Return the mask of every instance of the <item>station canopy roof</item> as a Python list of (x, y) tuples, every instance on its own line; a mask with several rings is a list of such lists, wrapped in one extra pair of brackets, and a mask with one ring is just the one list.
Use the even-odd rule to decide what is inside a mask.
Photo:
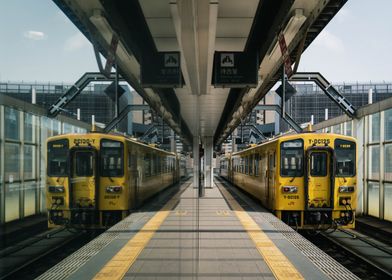
[[(213, 136), (215, 144), (221, 143), (249, 113), (281, 77), (281, 69), (284, 62), (278, 38), (283, 33), (287, 47), (287, 52), (293, 64), (340, 9), (347, 0), (178, 0), (85, 0), (81, 1), (65, 0), (53, 0), (59, 7), (101, 53), (106, 58), (110, 53), (110, 45), (114, 34), (118, 39), (115, 56), (120, 74), (181, 137), (186, 142), (191, 143), (195, 136)], [(251, 88), (214, 87), (213, 82), (213, 61), (215, 51), (257, 53), (257, 83)], [(180, 52), (183, 87), (144, 87), (141, 82), (141, 67), (146, 58), (152, 57), (156, 52)]]

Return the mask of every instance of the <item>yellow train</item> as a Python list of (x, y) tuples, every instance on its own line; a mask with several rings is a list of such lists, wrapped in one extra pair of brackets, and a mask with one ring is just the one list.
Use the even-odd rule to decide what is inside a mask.
[(293, 135), (281, 136), (221, 159), (220, 175), (259, 200), (278, 217), (286, 223), (299, 229), (326, 229), (334, 227), (354, 228), (355, 222), (356, 193), (357, 189), (356, 166), (356, 142), (354, 138), (342, 135), (322, 133), (305, 133)]
[(112, 134), (95, 133), (83, 134), (70, 134), (55, 136), (48, 139), (47, 144), (47, 199), (49, 228), (58, 225), (69, 225), (77, 227), (98, 228), (103, 228), (114, 224), (128, 215), (130, 211), (158, 192), (179, 181), (178, 162), (176, 155), (138, 142), (124, 136)]

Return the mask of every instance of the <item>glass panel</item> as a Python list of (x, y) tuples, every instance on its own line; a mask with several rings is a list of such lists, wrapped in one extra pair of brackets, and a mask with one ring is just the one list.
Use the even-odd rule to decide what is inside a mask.
[(62, 133), (61, 130), (61, 122), (56, 120), (52, 120), (52, 124), (51, 135), (52, 136), (58, 135)]
[(20, 184), (14, 183), (10, 184), (6, 184), (5, 187), (5, 222), (9, 222), (10, 221), (19, 219), (20, 215), (19, 206), (19, 202)]
[(32, 141), (32, 115), (25, 113), (24, 116), (24, 140), (27, 141)]
[(350, 136), (352, 136), (352, 121), (350, 121), (346, 123), (346, 131), (345, 135)]
[(40, 211), (43, 213), (47, 212), (46, 203), (46, 180), (41, 180), (39, 192), (40, 192)]
[(5, 143), (5, 158), (7, 159), (7, 163), (4, 167), (5, 171), (5, 181), (8, 182), (12, 183), (15, 181), (19, 181), (20, 179), (20, 144), (9, 143)]
[(333, 133), (337, 134), (341, 134), (341, 125), (339, 124), (334, 126), (333, 127)]
[(385, 111), (385, 118), (384, 122), (385, 126), (385, 140), (392, 140), (392, 109), (390, 109)]
[(377, 114), (370, 115), (369, 118), (370, 127), (369, 129), (370, 135), (369, 140), (370, 138), (370, 142), (378, 142), (380, 139), (380, 113), (375, 113)]
[(63, 123), (63, 134), (72, 133), (72, 125), (71, 125), (67, 123)]
[(384, 177), (386, 181), (392, 181), (392, 144), (386, 144), (385, 147), (385, 155), (384, 159), (385, 167), (384, 172)]
[(24, 180), (34, 179), (36, 178), (35, 171), (35, 164), (36, 166), (35, 157), (35, 146), (29, 145), (25, 145), (24, 148)]
[(36, 195), (37, 183), (35, 182), (24, 183), (25, 188), (24, 195), (24, 215), (27, 216), (28, 216), (36, 214), (35, 207), (36, 209)]
[(5, 108), (5, 137), (10, 139), (19, 140), (19, 111), (16, 110), (12, 108), (6, 107)]
[(376, 146), (369, 146), (369, 178), (372, 179), (379, 179), (380, 165), (380, 150), (379, 145), (374, 145)]
[(388, 183), (384, 184), (384, 219), (387, 220), (392, 221), (392, 184), (386, 184)]
[(369, 182), (368, 185), (368, 214), (375, 217), (379, 217), (379, 183), (377, 182)]
[(310, 166), (310, 175), (313, 176), (326, 176), (327, 174), (327, 153), (323, 152), (313, 152), (311, 153)]

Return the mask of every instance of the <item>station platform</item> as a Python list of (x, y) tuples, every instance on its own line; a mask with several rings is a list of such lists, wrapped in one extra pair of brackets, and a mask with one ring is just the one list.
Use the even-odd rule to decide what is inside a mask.
[(180, 185), (169, 189), (120, 222), (43, 274), (38, 279), (197, 279), (360, 279), (329, 256), (244, 194), (231, 186), (215, 178), (214, 188), (206, 189), (204, 198), (198, 198), (198, 190), (193, 188), (191, 181), (187, 181)]

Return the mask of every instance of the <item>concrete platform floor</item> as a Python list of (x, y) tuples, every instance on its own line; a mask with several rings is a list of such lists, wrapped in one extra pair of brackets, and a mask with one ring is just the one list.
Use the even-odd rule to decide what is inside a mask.
[(143, 207), (139, 212), (133, 214), (69, 257), (37, 279), (276, 279), (343, 279), (358, 279), (358, 278), (267, 211), (261, 208), (248, 212), (244, 210), (250, 202), (240, 198), (221, 182), (216, 181), (215, 188), (205, 190), (205, 197), (198, 198), (196, 189), (188, 182), (171, 193), (153, 200), (151, 205)]

